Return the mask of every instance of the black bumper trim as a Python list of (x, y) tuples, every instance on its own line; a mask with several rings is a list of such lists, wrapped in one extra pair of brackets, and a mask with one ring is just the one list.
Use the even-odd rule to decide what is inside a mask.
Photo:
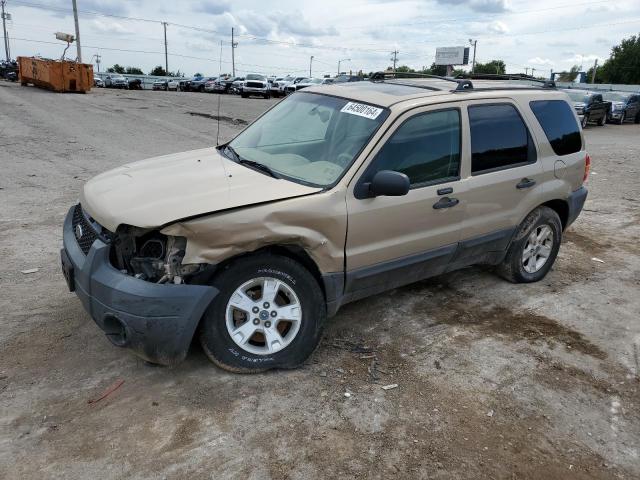
[(567, 221), (565, 227), (565, 229), (569, 227), (578, 217), (582, 210), (588, 194), (587, 187), (581, 186), (580, 188), (570, 194), (567, 200), (568, 206), (569, 208)]
[[(85, 257), (75, 238), (72, 226), (73, 207), (65, 219), (63, 234), (63, 249), (73, 269), (73, 284), (76, 293), (84, 307), (96, 323), (114, 344), (130, 349), (143, 358), (152, 362), (167, 365), (179, 363), (186, 357), (192, 339), (200, 319), (208, 306), (219, 292), (214, 287), (198, 285), (157, 284), (134, 278), (115, 269), (109, 262), (109, 246), (99, 239), (95, 240)], [(124, 326), (122, 335), (114, 342), (114, 319)]]

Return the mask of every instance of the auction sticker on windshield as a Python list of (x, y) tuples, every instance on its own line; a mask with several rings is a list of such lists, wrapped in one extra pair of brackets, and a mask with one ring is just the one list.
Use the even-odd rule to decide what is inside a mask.
[(364, 104), (352, 102), (348, 102), (341, 110), (341, 112), (347, 113), (360, 116), (371, 119), (376, 119), (383, 110), (383, 109)]

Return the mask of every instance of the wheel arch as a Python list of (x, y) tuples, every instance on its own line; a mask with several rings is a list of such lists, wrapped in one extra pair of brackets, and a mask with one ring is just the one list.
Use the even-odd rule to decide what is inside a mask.
[(555, 199), (546, 202), (540, 205), (550, 208), (556, 212), (560, 218), (563, 231), (565, 230), (568, 225), (570, 211), (568, 201), (559, 199)]

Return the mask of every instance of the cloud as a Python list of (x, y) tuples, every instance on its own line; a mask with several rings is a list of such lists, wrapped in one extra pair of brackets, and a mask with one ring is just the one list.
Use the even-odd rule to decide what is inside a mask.
[(546, 44), (550, 47), (557, 48), (561, 48), (574, 47), (578, 46), (578, 43), (573, 41), (551, 41), (553, 42), (549, 42)]
[(334, 27), (314, 27), (304, 18), (301, 12), (293, 12), (284, 14), (282, 13), (277, 14), (272, 17), (277, 23), (278, 29), (281, 33), (287, 33), (302, 36), (321, 36), (338, 35), (338, 30)]
[(500, 21), (492, 21), (488, 26), (488, 30), (493, 33), (500, 34), (505, 34), (509, 32), (509, 29), (506, 24)]
[(439, 4), (447, 6), (465, 6), (473, 11), (485, 13), (502, 13), (510, 10), (510, 0), (436, 0)]
[[(126, 16), (129, 12), (129, 4), (138, 4), (137, 0), (125, 2), (107, 2), (100, 0), (82, 0), (78, 6), (78, 10), (83, 11), (95, 12), (110, 15)], [(71, 2), (67, 0), (42, 0), (40, 4), (61, 10), (53, 11), (53, 15), (61, 17), (71, 16), (72, 14)], [(68, 12), (62, 11), (64, 10), (68, 10)]]
[(126, 34), (133, 33), (133, 30), (129, 29), (120, 23), (115, 21), (104, 20), (98, 19), (94, 19), (92, 22), (93, 27), (97, 30), (103, 33), (116, 34)]
[(193, 10), (194, 12), (203, 13), (211, 15), (221, 15), (230, 10), (231, 6), (230, 2), (227, 0), (205, 0), (194, 6)]
[(535, 57), (528, 60), (529, 65), (530, 64), (539, 65), (546, 65), (553, 66), (555, 62), (547, 58)]

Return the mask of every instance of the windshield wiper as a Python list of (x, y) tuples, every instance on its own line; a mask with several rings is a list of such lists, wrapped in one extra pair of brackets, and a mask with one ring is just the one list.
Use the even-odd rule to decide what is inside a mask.
[(245, 165), (249, 167), (260, 171), (276, 179), (280, 178), (271, 168), (266, 165), (250, 160), (245, 159), (241, 157), (238, 161), (238, 163)]
[(235, 161), (240, 164), (244, 165), (248, 167), (266, 174), (274, 178), (278, 179), (281, 177), (275, 173), (271, 168), (266, 165), (250, 160), (241, 157), (233, 147), (228, 144), (225, 148), (226, 151), (230, 152), (233, 157), (235, 157)]

